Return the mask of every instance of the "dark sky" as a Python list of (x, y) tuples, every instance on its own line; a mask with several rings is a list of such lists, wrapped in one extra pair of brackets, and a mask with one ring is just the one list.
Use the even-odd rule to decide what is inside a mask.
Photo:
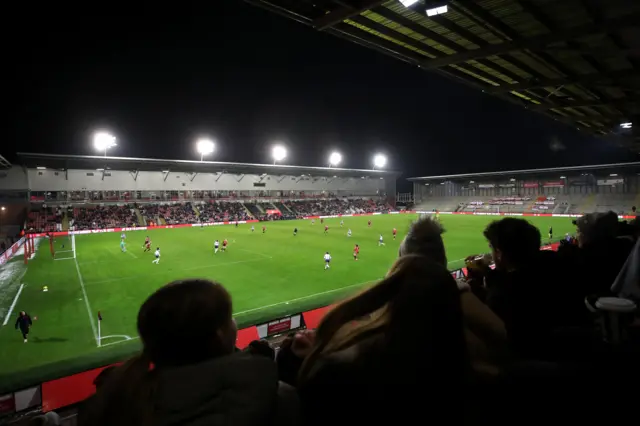
[[(552, 120), (351, 43), (311, 29), (236, 0), (215, 0), (207, 6), (144, 10), (79, 10), (40, 12), (4, 55), (13, 59), (15, 78), (5, 81), (5, 105), (11, 105), (12, 145), (2, 143), (2, 154), (11, 158), (15, 151), (73, 154), (93, 154), (89, 139), (93, 130), (104, 127), (117, 135), (119, 145), (111, 155), (188, 159), (197, 159), (193, 141), (201, 134), (217, 139), (217, 161), (267, 162), (270, 142), (277, 139), (288, 143), (290, 164), (325, 165), (331, 149), (343, 151), (345, 167), (369, 168), (372, 154), (379, 150), (389, 154), (391, 167), (409, 176), (626, 161), (637, 159), (631, 154)], [(548, 146), (556, 139), (567, 148), (554, 153)]]

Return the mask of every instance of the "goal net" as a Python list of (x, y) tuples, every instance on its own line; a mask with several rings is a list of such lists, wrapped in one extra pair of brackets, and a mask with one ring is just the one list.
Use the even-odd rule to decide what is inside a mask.
[(50, 236), (50, 246), (52, 255), (55, 260), (67, 260), (76, 258), (75, 234), (70, 234), (65, 236), (54, 238)]

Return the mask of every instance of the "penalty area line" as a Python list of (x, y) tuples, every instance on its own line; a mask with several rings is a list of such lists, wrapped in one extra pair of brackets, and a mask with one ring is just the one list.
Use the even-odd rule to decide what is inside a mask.
[(13, 300), (5, 317), (2, 325), (5, 326), (7, 325), (13, 311), (16, 305), (20, 295), (24, 287), (24, 283), (21, 283), (17, 293)]

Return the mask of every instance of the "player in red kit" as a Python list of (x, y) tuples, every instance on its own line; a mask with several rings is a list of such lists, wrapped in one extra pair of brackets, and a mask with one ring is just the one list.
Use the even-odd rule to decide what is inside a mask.
[(358, 261), (359, 250), (360, 252), (359, 245), (356, 244), (354, 248), (353, 254), (354, 260)]
[(325, 224), (324, 233), (327, 234), (328, 232), (329, 227), (326, 225)]
[(322, 218), (321, 217), (320, 223), (323, 224), (324, 223), (324, 219)]
[(151, 249), (151, 242), (149, 237), (148, 236), (145, 238), (144, 247), (144, 252), (150, 251)]
[(396, 238), (397, 233), (397, 229), (395, 228), (393, 228), (392, 233), (394, 241)]
[(371, 223), (372, 223), (370, 219), (368, 222), (368, 227), (371, 227)]
[(223, 240), (222, 247), (222, 251), (225, 252), (228, 244), (228, 240), (226, 238)]

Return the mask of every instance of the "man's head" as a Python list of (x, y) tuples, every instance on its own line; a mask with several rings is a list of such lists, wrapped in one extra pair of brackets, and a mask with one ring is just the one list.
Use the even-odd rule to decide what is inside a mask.
[(494, 260), (498, 269), (513, 269), (521, 267), (525, 265), (540, 251), (541, 239), (540, 231), (534, 226), (524, 219), (507, 218), (490, 223), (484, 231), (484, 236), (489, 242)]
[(444, 230), (440, 223), (430, 216), (425, 216), (412, 223), (406, 236), (400, 245), (399, 256), (411, 254), (420, 255), (428, 258), (435, 262), (444, 266), (448, 265), (442, 236)]
[(616, 238), (619, 224), (617, 214), (611, 211), (606, 213), (590, 213), (579, 218), (576, 222), (578, 243), (580, 247), (599, 241), (610, 238)]

